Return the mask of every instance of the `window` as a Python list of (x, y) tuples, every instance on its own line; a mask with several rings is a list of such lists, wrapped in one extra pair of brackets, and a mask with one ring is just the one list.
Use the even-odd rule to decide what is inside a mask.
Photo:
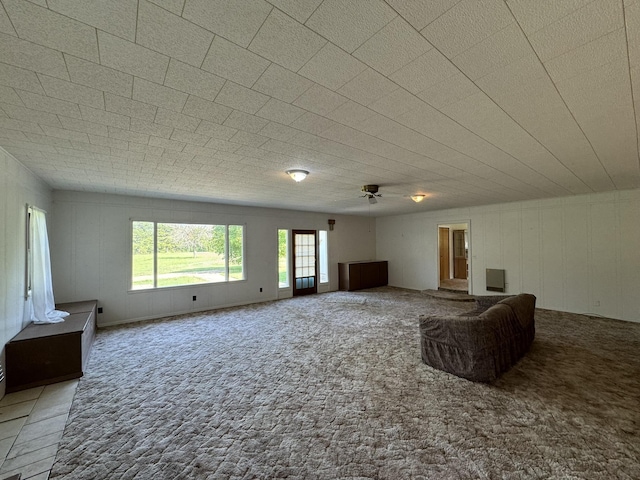
[(287, 229), (278, 229), (278, 284), (279, 288), (286, 288), (290, 286), (289, 273), (289, 234)]
[(220, 225), (188, 224), (132, 221), (132, 271), (131, 290), (137, 290), (199, 284), (237, 281), (245, 279), (244, 260), (244, 225)]
[(329, 282), (328, 261), (328, 242), (327, 231), (321, 230), (319, 232), (319, 279), (321, 284)]

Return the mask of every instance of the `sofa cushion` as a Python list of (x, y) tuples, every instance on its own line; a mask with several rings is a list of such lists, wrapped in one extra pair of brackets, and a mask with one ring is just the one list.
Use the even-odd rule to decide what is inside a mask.
[(498, 302), (498, 304), (507, 305), (512, 309), (521, 327), (525, 328), (533, 321), (535, 308), (536, 296), (529, 294), (522, 294), (512, 297), (508, 297)]

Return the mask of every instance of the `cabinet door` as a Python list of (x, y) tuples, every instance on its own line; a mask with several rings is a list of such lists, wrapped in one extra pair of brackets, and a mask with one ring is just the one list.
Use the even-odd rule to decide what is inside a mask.
[(349, 264), (349, 291), (358, 290), (366, 287), (361, 286), (363, 285), (362, 271), (361, 264)]

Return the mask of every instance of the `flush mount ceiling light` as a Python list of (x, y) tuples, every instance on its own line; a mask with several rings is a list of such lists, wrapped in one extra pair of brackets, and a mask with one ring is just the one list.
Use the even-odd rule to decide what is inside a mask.
[(426, 196), (427, 195), (421, 194), (417, 194), (419, 195), (412, 195), (411, 198), (414, 202), (418, 203), (422, 201), (423, 201)]
[(292, 170), (285, 171), (291, 178), (297, 182), (304, 180), (309, 173), (308, 171), (299, 169), (292, 169)]

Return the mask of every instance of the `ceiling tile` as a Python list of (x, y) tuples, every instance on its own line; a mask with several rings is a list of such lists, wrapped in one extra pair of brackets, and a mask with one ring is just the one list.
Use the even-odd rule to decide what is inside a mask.
[(123, 150), (127, 150), (128, 146), (128, 142), (123, 140), (106, 137), (95, 135), (89, 135), (89, 140), (91, 144), (115, 148)]
[(378, 136), (380, 133), (393, 131), (399, 127), (405, 128), (407, 127), (403, 127), (393, 120), (381, 114), (374, 114), (358, 124), (358, 130), (373, 136)]
[(104, 93), (106, 110), (112, 112), (127, 116), (139, 118), (151, 122), (153, 122), (158, 107), (109, 93)]
[(234, 152), (242, 146), (238, 143), (231, 143), (231, 142), (216, 138), (212, 138), (207, 144), (206, 147), (220, 151), (230, 153)]
[(447, 57), (451, 58), (459, 54), (505, 27), (515, 20), (502, 0), (462, 0), (422, 30), (422, 34)]
[(186, 93), (135, 77), (134, 82), (133, 99), (141, 102), (166, 108), (179, 112), (184, 106), (188, 96)]
[(129, 142), (129, 150), (135, 152), (142, 153), (159, 156), (164, 152), (163, 147), (151, 146), (134, 142)]
[(168, 65), (169, 61), (169, 57), (159, 54), (139, 45), (127, 41), (106, 33), (98, 31), (98, 37), (100, 49), (100, 64), (134, 75), (138, 77), (158, 83), (163, 83)]
[(187, 0), (182, 16), (196, 24), (201, 26), (214, 33), (220, 35), (241, 46), (247, 47), (269, 14), (273, 7), (263, 0), (254, 0), (250, 2), (230, 2), (226, 0)]
[(379, 31), (353, 52), (353, 55), (377, 71), (385, 75), (389, 75), (411, 62), (433, 47), (428, 42), (402, 18), (398, 16)]
[(65, 16), (27, 2), (19, 0), (4, 0), (3, 3), (6, 11), (10, 18), (13, 25), (21, 38), (92, 61), (98, 61), (98, 50), (96, 32), (94, 28)]
[(103, 110), (99, 110), (81, 105), (79, 106), (83, 120), (89, 121), (106, 125), (112, 126), (123, 129), (128, 129), (130, 126), (130, 117)]
[(530, 56), (533, 52), (528, 41), (517, 24), (513, 23), (453, 58), (452, 62), (472, 80), (477, 79), (525, 56)]
[(628, 48), (629, 62), (632, 68), (636, 68), (640, 67), (640, 1), (625, 8), (625, 19)]
[(63, 127), (57, 115), (24, 107), (24, 105), (20, 98), (18, 97), (20, 104), (3, 102), (0, 106), (3, 112), (9, 117), (13, 119), (28, 122), (59, 127)]
[(389, 78), (395, 82), (402, 86), (410, 92), (416, 94), (460, 72), (456, 66), (436, 49), (432, 49), (394, 73)]
[(133, 117), (131, 119), (131, 125), (130, 129), (133, 131), (160, 137), (169, 138), (173, 131), (173, 127), (165, 125), (162, 125), (137, 118)]
[(328, 114), (327, 117), (335, 121), (349, 126), (356, 127), (361, 122), (365, 120), (369, 117), (376, 114), (373, 111), (359, 104), (352, 101), (348, 101)]
[(222, 124), (231, 112), (233, 109), (218, 103), (214, 103), (192, 95), (190, 95), (182, 112), (187, 115)]
[(247, 113), (253, 114), (259, 110), (269, 99), (269, 97), (255, 91), (229, 81), (227, 81), (219, 93), (215, 102), (231, 108), (243, 111)]
[(601, 66), (627, 56), (627, 41), (624, 29), (619, 29), (612, 32), (564, 54), (554, 58), (544, 64), (550, 76), (556, 83), (588, 72)]
[(48, 6), (50, 9), (89, 25), (131, 41), (135, 41), (136, 15), (138, 6), (136, 0), (112, 0), (108, 1), (96, 0), (84, 0), (80, 2), (73, 0), (48, 0)]
[(426, 89), (418, 94), (419, 97), (429, 104), (437, 108), (453, 103), (480, 91), (477, 86), (462, 73), (458, 72), (452, 76)]
[(224, 84), (225, 80), (217, 76), (173, 59), (171, 59), (165, 80), (164, 85), (186, 93), (190, 93), (205, 99), (213, 101)]
[(230, 127), (252, 133), (256, 133), (268, 124), (268, 120), (244, 113), (240, 111), (234, 110), (224, 122), (224, 126)]
[(367, 68), (367, 66), (354, 57), (338, 47), (329, 42), (300, 69), (298, 73), (331, 90), (337, 90)]
[(110, 126), (108, 128), (108, 137), (135, 143), (147, 145), (150, 137), (150, 136), (146, 134), (139, 133), (128, 130), (121, 129)]
[(59, 114), (60, 121), (64, 129), (70, 130), (92, 134), (104, 136), (108, 136), (108, 128), (105, 124), (100, 124), (63, 116)]
[(8, 118), (4, 118), (0, 117), (0, 128), (5, 128), (14, 130), (18, 130), (24, 132), (29, 132), (37, 134), (43, 134), (43, 130), (41, 128), (38, 124), (30, 122), (25, 122), (18, 120)]
[(322, 0), (267, 0), (273, 5), (295, 19), (300, 23), (304, 23), (315, 10), (322, 2)]
[(295, 128), (313, 134), (318, 134), (334, 125), (335, 122), (324, 117), (308, 112), (296, 120), (291, 126)]
[(315, 84), (306, 91), (292, 103), (304, 109), (319, 115), (324, 115), (326, 114), (348, 101), (348, 99), (317, 84)]
[(272, 97), (255, 115), (286, 125), (291, 123), (305, 112), (304, 110), (288, 103), (283, 102)]
[(188, 144), (199, 146), (204, 146), (210, 139), (210, 137), (204, 135), (182, 130), (175, 129), (171, 137), (172, 140), (176, 140)]
[(5, 64), (1, 64), (0, 67), (0, 84), (25, 90), (41, 94), (45, 93), (35, 72)]
[(136, 37), (136, 43), (196, 67), (200, 67), (212, 42), (214, 35), (210, 32), (145, 0), (140, 0), (138, 8), (138, 17)]
[[(288, 103), (291, 103), (313, 85), (313, 82), (276, 64), (271, 64), (258, 80), (253, 87), (254, 90), (279, 99)], [(247, 112), (251, 114), (256, 112)]]
[(230, 139), (237, 131), (237, 129), (204, 120), (199, 124), (199, 125), (195, 133), (196, 133), (219, 139), (226, 140)]
[(187, 144), (185, 143), (172, 140), (160, 137), (151, 136), (149, 140), (149, 145), (161, 147), (167, 150), (176, 151), (181, 152)]
[(47, 96), (56, 98), (74, 103), (82, 104), (100, 109), (104, 109), (104, 96), (102, 91), (95, 89), (79, 85), (63, 80), (41, 74), (39, 77), (41, 84), (45, 91)]
[(341, 94), (363, 105), (368, 105), (376, 101), (380, 98), (389, 94), (400, 87), (379, 73), (371, 69), (367, 69), (337, 91)]
[[(19, 39), (13, 36), (0, 33), (0, 62), (49, 75), (68, 80), (69, 78), (63, 56), (59, 51)], [(5, 74), (0, 73), (0, 78)], [(4, 65), (0, 71), (4, 69)]]
[(351, 53), (392, 20), (396, 17), (396, 13), (385, 3), (379, 0), (352, 0), (347, 2), (340, 0), (325, 0), (316, 10), (306, 22), (306, 26), (310, 28), (348, 52)]
[(0, 8), (0, 33), (15, 36), (17, 37), (17, 34), (4, 8)]
[(413, 95), (402, 88), (399, 88), (369, 105), (368, 107), (377, 112), (390, 118), (394, 118), (414, 108), (420, 101)]
[(86, 133), (78, 132), (55, 127), (50, 126), (46, 125), (42, 125), (42, 128), (46, 135), (59, 138), (88, 142), (89, 138)]
[(71, 117), (77, 118), (81, 118), (80, 111), (77, 104), (44, 96), (30, 92), (22, 91), (18, 90), (17, 93), (28, 108), (39, 110), (55, 114), (60, 114)]
[(65, 55), (65, 59), (71, 81), (75, 83), (112, 93), (118, 95), (128, 97), (132, 96), (133, 84), (133, 76), (129, 74), (100, 65), (69, 55)]
[(594, 0), (538, 0), (533, 2), (528, 0), (506, 0), (506, 2), (526, 34), (529, 35), (556, 21), (589, 3)]
[(0, 102), (21, 106), (25, 105), (24, 104), (13, 88), (0, 85)]
[(314, 32), (277, 9), (273, 9), (256, 35), (249, 46), (250, 50), (292, 71), (297, 71), (314, 55), (322, 48), (326, 41)]
[(298, 130), (289, 127), (275, 122), (269, 122), (259, 133), (260, 135), (268, 137), (274, 139), (283, 141), (287, 141), (297, 134)]
[(608, 0), (596, 0), (534, 33), (529, 36), (531, 44), (543, 62), (547, 61), (624, 26), (621, 3)]
[(446, 12), (461, 0), (431, 0), (427, 2), (423, 0), (387, 0), (387, 2), (392, 7), (416, 29), (421, 30), (430, 23)]
[(269, 61), (219, 36), (216, 36), (206, 57), (202, 65), (203, 69), (239, 84), (250, 88), (262, 74), (269, 65)]
[(263, 136), (243, 131), (238, 131), (230, 140), (230, 142), (249, 146), (258, 147), (265, 143), (269, 139)]
[[(155, 4), (177, 15), (181, 15), (185, 4), (185, 0), (150, 0)], [(101, 0), (96, 0), (99, 1)]]
[(159, 108), (155, 118), (155, 123), (158, 124), (172, 127), (186, 131), (195, 132), (200, 123), (200, 119), (193, 116), (186, 115), (170, 110), (162, 108)]

